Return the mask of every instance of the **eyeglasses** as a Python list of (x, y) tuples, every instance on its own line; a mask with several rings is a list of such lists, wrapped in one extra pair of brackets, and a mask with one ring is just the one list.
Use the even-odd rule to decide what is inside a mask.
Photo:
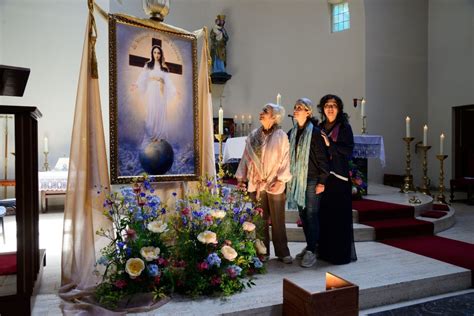
[(336, 109), (338, 108), (337, 104), (325, 104), (324, 107), (324, 109)]
[(302, 105), (297, 105), (294, 107), (294, 111), (308, 111), (307, 108)]

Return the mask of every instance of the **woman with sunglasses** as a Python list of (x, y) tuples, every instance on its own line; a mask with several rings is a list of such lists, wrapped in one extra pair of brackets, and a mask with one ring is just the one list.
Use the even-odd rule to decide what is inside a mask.
[(297, 100), (294, 107), (293, 116), (297, 123), (288, 133), (290, 141), (290, 167), (292, 178), (287, 186), (288, 203), (290, 208), (297, 208), (298, 210), (306, 240), (306, 247), (295, 257), (302, 260), (300, 264), (303, 267), (312, 267), (316, 262), (316, 250), (319, 238), (319, 228), (318, 213), (321, 194), (325, 189), (325, 183), (328, 176), (328, 160), (321, 133), (317, 125), (317, 121), (313, 119), (312, 110), (312, 101), (307, 98), (302, 98)]
[[(265, 105), (260, 114), (259, 119), (261, 126), (251, 132), (247, 139), (243, 155), (235, 175), (238, 181), (238, 186), (243, 189), (247, 189), (251, 198), (260, 205), (263, 210), (263, 218), (265, 222), (265, 230), (264, 243), (266, 247), (268, 258), (270, 251), (269, 220), (271, 218), (272, 240), (276, 255), (280, 261), (289, 264), (293, 262), (288, 246), (285, 223), (285, 185), (291, 178), (289, 166), (289, 144), (287, 136), (280, 126), (285, 110), (281, 106), (269, 103)], [(248, 182), (248, 187), (243, 183)]]
[(327, 180), (326, 185), (326, 189), (321, 200), (320, 213), (320, 222), (321, 228), (320, 232), (319, 253), (319, 257), (324, 260), (336, 264), (346, 264), (357, 260), (353, 235), (352, 208), (352, 201), (351, 184), (349, 172), (349, 161), (352, 155), (354, 144), (352, 129), (348, 120), (348, 116), (343, 110), (343, 102), (338, 96), (329, 94), (321, 98), (318, 107), (322, 117), (322, 121), (320, 125), (324, 142), (329, 154), (330, 175)]

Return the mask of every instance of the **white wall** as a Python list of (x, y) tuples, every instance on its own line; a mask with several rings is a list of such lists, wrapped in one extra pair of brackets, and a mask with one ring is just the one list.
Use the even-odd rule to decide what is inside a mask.
[[(414, 143), (422, 139), (422, 129), (424, 124), (428, 122), (427, 109), (427, 50), (428, 0), (365, 0), (366, 34), (366, 50), (365, 63), (368, 128), (368, 133), (383, 135), (385, 141), (386, 159), (387, 166), (384, 170), (376, 160), (369, 160), (369, 179), (378, 183), (382, 182), (383, 174), (405, 174), (405, 144), (402, 139), (405, 135), (405, 116), (411, 116), (411, 135), (416, 138)], [(411, 161), (411, 166), (415, 184), (421, 185), (421, 167), (420, 154), (414, 154), (412, 142)]]
[[(289, 114), (296, 99), (303, 96), (309, 97), (316, 103), (324, 94), (333, 93), (340, 95), (346, 103), (349, 114), (355, 118), (351, 119), (355, 132), (360, 133), (360, 120), (351, 104), (352, 97), (362, 97), (364, 90), (364, 17), (362, 0), (350, 0), (351, 20), (351, 27), (349, 31), (333, 34), (330, 31), (329, 7), (326, 0), (298, 0), (294, 1), (272, 0), (219, 0), (176, 0), (171, 2), (171, 8), (169, 16), (165, 18), (165, 23), (175, 25), (191, 31), (206, 26), (212, 28), (216, 14), (226, 14), (226, 25), (230, 38), (227, 49), (228, 55), (228, 64), (227, 71), (234, 77), (224, 86), (213, 85), (214, 113), (217, 117), (220, 93), (225, 95), (223, 102), (226, 117), (252, 115), (254, 124), (258, 124), (257, 118), (260, 110), (266, 102), (276, 102), (277, 93), (282, 94), (282, 101)], [(124, 3), (123, 8), (132, 15), (144, 17), (140, 1)], [(291, 122), (288, 118), (282, 126), (288, 130), (291, 126)], [(119, 10), (121, 5), (111, 5), (113, 10)]]
[[(39, 146), (39, 160), (41, 169), (44, 161), (43, 148), (43, 139), (46, 135), (49, 139), (49, 153), (48, 160), (51, 166), (56, 162), (58, 157), (69, 156), (70, 142), (80, 64), (87, 20), (87, 1), (51, 0), (36, 1), (32, 0), (0, 0), (1, 11), (0, 20), (2, 38), (0, 50), (0, 64), (31, 68), (29, 80), (23, 97), (0, 97), (0, 104), (37, 106), (43, 115), (38, 124)], [(108, 86), (107, 23), (97, 16), (97, 23), (99, 35), (97, 46), (97, 54), (100, 70), (101, 96), (104, 110), (103, 117), (108, 118)], [(103, 0), (98, 2), (104, 9), (109, 10), (108, 1)]]
[(433, 182), (438, 186), (439, 168), (439, 161), (433, 156), (439, 152), (439, 136), (442, 131), (446, 134), (445, 154), (450, 155), (445, 162), (445, 186), (449, 187), (449, 181), (454, 173), (454, 149), (451, 145), (454, 137), (452, 107), (463, 105), (474, 104), (474, 0), (430, 0), (429, 7), (429, 38), (428, 42), (429, 54), (428, 89), (428, 116), (431, 129), (429, 137), (430, 141), (433, 145), (430, 163), (430, 176)]
[[(273, 0), (193, 0), (176, 0), (171, 2), (171, 12), (164, 22), (193, 31), (204, 26), (212, 27), (216, 15), (222, 13), (227, 15), (226, 26), (230, 35), (228, 47), (228, 72), (234, 76), (225, 86), (224, 93), (226, 97), (223, 102), (226, 117), (232, 117), (236, 114), (253, 115), (255, 125), (258, 112), (266, 102), (274, 102), (277, 92), (282, 93), (282, 101), (289, 111), (294, 102), (299, 97), (306, 96), (317, 102), (322, 95), (328, 93), (338, 93), (346, 103), (346, 110), (352, 117), (351, 122), (356, 133), (360, 130), (360, 119), (351, 104), (351, 98), (364, 96), (364, 47), (365, 26), (362, 0), (350, 0), (351, 18), (351, 30), (342, 33), (330, 34), (329, 7), (326, 0), (297, 0), (293, 1)], [(0, 63), (32, 68), (30, 79), (24, 98), (0, 97), (0, 104), (36, 105), (44, 115), (39, 124), (40, 149), (45, 135), (49, 137), (50, 153), (49, 160), (52, 165), (60, 156), (68, 155), (79, 69), (87, 15), (87, 1), (49, 0), (40, 1), (28, 0), (0, 0), (2, 15), (0, 15), (3, 37), (0, 52)], [(106, 23), (96, 14), (99, 35), (97, 50), (99, 65), (103, 113), (105, 120), (106, 136), (108, 140), (108, 40)], [(104, 1), (97, 1), (106, 10), (114, 13), (120, 12), (143, 17), (142, 1)], [(213, 92), (215, 101), (214, 111), (217, 115), (218, 96), (224, 86), (214, 86)], [(286, 129), (291, 128), (288, 118), (282, 126)]]

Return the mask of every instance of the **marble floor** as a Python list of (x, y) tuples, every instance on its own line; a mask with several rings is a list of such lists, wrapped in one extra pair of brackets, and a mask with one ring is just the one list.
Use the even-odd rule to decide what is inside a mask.
[[(359, 302), (361, 315), (394, 308), (446, 296), (472, 291), (469, 271), (465, 269), (372, 241), (356, 242), (358, 261), (348, 265), (334, 266), (321, 261), (315, 267), (307, 269), (301, 268), (296, 261), (289, 266), (272, 259), (268, 265), (268, 273), (257, 278), (255, 287), (225, 300), (216, 300), (204, 299), (192, 301), (178, 297), (154, 312), (145, 313), (142, 315), (215, 315), (219, 314), (238, 315), (276, 315), (280, 313), (282, 300), (282, 279), (286, 277), (311, 292), (324, 290), (324, 280), (325, 272), (331, 272), (358, 285), (360, 290)], [(40, 215), (40, 247), (47, 250), (47, 265), (44, 269), (40, 289), (33, 302), (33, 315), (61, 315), (59, 305), (61, 301), (56, 293), (60, 283), (61, 236), (63, 213), (59, 211), (52, 211)], [(461, 203), (452, 204), (456, 211), (456, 224), (437, 235), (467, 242), (474, 243), (474, 207)], [(17, 247), (10, 242), (15, 239), (14, 228), (14, 222), (7, 217), (5, 223), (7, 245), (0, 245), (0, 252), (11, 251)], [(290, 242), (290, 249), (293, 255), (297, 253), (305, 246), (299, 242)], [(379, 192), (372, 189), (370, 198), (382, 194), (383, 188)]]

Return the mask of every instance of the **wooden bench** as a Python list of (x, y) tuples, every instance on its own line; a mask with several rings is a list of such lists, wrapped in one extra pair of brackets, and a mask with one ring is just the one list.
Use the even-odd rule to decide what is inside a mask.
[(66, 190), (43, 190), (45, 191), (40, 191), (41, 193), (41, 209), (42, 213), (46, 213), (48, 210), (48, 198), (52, 197), (63, 196), (65, 197), (66, 193)]

